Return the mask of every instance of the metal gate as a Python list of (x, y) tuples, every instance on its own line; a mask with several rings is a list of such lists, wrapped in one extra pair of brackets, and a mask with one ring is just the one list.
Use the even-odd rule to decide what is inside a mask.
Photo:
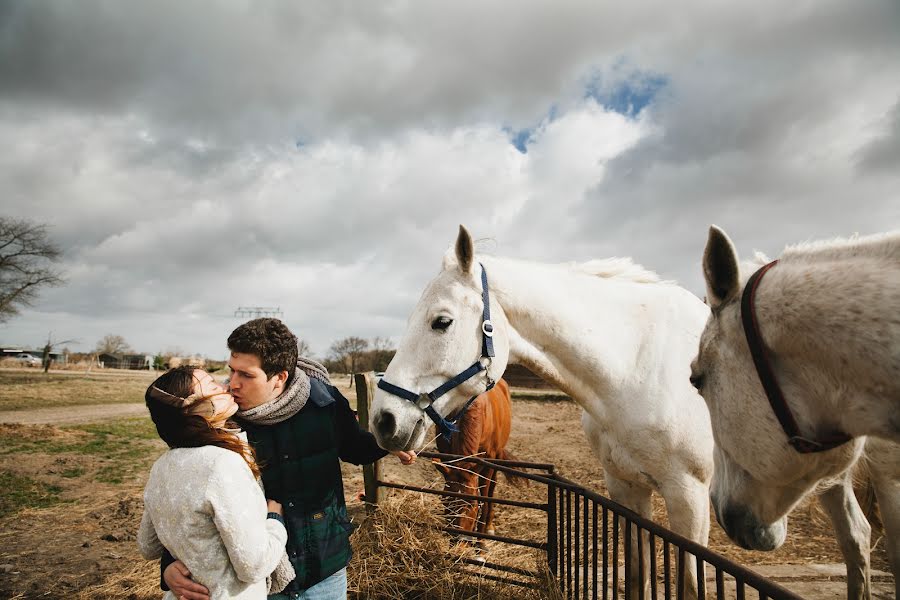
[[(421, 457), (474, 462), (546, 486), (546, 503), (539, 503), (494, 497), (493, 504), (518, 507), (542, 513), (547, 532), (538, 539), (524, 539), (466, 531), (444, 526), (444, 531), (497, 542), (533, 548), (546, 552), (548, 566), (564, 597), (609, 600), (636, 597), (642, 600), (681, 599), (691, 578), (691, 571), (708, 575), (696, 578), (698, 598), (795, 600), (801, 598), (787, 589), (693, 541), (672, 532), (601, 495), (559, 476), (552, 464), (496, 460), (428, 452), (422, 452)], [(522, 585), (542, 576), (537, 572), (495, 563), (463, 559), (467, 563), (499, 572), (480, 576)], [(407, 485), (378, 479), (374, 483), (378, 487), (464, 499), (479, 499), (478, 496)], [(649, 578), (649, 587), (635, 583)]]

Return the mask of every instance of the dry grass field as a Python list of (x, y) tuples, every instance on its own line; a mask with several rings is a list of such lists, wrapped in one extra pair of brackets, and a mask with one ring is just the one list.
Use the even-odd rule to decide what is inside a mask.
[(95, 368), (90, 371), (53, 370), (45, 375), (41, 369), (0, 369), (0, 411), (21, 410), (39, 407), (65, 407), (82, 405), (143, 402), (143, 395), (147, 386), (155, 377), (154, 372), (134, 371), (102, 370)]
[[(148, 600), (160, 597), (157, 565), (142, 560), (137, 552), (135, 536), (142, 509), (142, 487), (151, 463), (165, 449), (146, 414), (112, 420), (104, 416), (104, 406), (141, 403), (144, 390), (155, 374), (142, 372), (42, 373), (24, 370), (0, 370), (0, 418), (10, 410), (53, 411), (58, 419), (51, 424), (0, 423), (0, 573), (0, 598), (20, 600), (35, 598), (122, 598)], [(574, 403), (543, 394), (527, 399), (519, 392), (514, 402), (514, 423), (510, 449), (519, 459), (555, 463), (563, 476), (596, 490), (605, 491), (601, 469), (590, 451), (579, 424), (580, 409)], [(732, 545), (713, 520), (710, 547), (738, 561), (749, 565), (778, 564), (840, 563), (841, 557), (828, 523), (815, 504), (804, 504), (792, 516), (787, 544), (774, 553), (745, 552)], [(498, 507), (496, 522), (497, 534), (538, 539), (545, 534), (543, 521), (516, 508)], [(418, 485), (440, 486), (436, 470), (424, 460), (408, 468), (389, 457), (385, 462), (386, 478)], [(343, 466), (348, 507), (356, 523), (365, 520), (365, 509), (356, 496), (362, 489), (361, 470), (351, 465)], [(545, 490), (534, 487), (513, 490), (501, 479), (498, 495), (539, 502)], [(371, 560), (356, 560), (351, 567), (351, 583), (357, 591), (364, 589)], [(876, 543), (882, 531), (875, 527), (872, 567), (884, 571), (887, 567), (883, 544)], [(514, 556), (494, 545), (491, 560), (535, 561), (535, 557)], [(470, 598), (517, 597), (475, 588)], [(406, 501), (438, 510), (437, 502), (412, 496)], [(356, 391), (348, 389), (348, 377), (335, 381), (353, 403)], [(657, 498), (654, 504), (658, 519), (664, 520), (663, 503)], [(364, 545), (371, 542), (371, 531), (357, 540), (366, 558)], [(92, 422), (66, 418), (87, 415)], [(373, 597), (372, 590), (353, 597)], [(882, 590), (892, 585), (881, 578)]]

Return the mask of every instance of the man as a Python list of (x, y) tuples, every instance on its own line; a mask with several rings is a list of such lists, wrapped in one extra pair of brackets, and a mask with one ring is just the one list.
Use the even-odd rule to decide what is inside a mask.
[[(240, 409), (234, 416), (246, 432), (261, 468), (266, 497), (282, 504), (288, 536), (286, 551), (296, 576), (281, 593), (268, 596), (269, 600), (346, 599), (346, 568), (351, 556), (349, 537), (352, 527), (347, 516), (339, 460), (366, 465), (386, 455), (371, 434), (361, 429), (347, 401), (329, 381), (324, 367), (311, 360), (298, 357), (297, 339), (279, 319), (261, 318), (247, 322), (235, 329), (228, 339), (231, 393)], [(179, 560), (168, 564), (163, 557), (164, 584), (178, 597), (187, 600), (210, 600), (206, 588), (190, 579), (188, 569)], [(413, 452), (393, 452), (405, 465), (416, 460)]]

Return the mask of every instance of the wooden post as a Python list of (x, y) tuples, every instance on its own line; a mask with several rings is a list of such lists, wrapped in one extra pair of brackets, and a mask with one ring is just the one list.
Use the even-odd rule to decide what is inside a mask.
[[(369, 432), (369, 406), (374, 394), (376, 384), (373, 372), (354, 374), (357, 399), (357, 410), (360, 426)], [(385, 490), (376, 484), (382, 477), (382, 468), (381, 459), (363, 467), (365, 501), (370, 512), (374, 510), (376, 504), (384, 498)]]

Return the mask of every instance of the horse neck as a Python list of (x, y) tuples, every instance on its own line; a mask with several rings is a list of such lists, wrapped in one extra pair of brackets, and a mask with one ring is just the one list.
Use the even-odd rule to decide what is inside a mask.
[(777, 371), (789, 403), (799, 420), (812, 427), (826, 425), (836, 427), (852, 435), (883, 434), (897, 438), (900, 434), (900, 356), (897, 349), (900, 338), (900, 269), (856, 256), (843, 260), (783, 260), (765, 276), (757, 292), (757, 317), (764, 342), (773, 353)]
[[(597, 391), (592, 389), (612, 377), (607, 365), (622, 362), (621, 355), (627, 355), (631, 350), (618, 347), (613, 343), (591, 343), (597, 336), (616, 328), (614, 324), (626, 319), (621, 301), (609, 301), (610, 296), (596, 291), (606, 284), (621, 286), (622, 282), (610, 284), (602, 278), (575, 272), (563, 266), (537, 264), (491, 257), (482, 260), (488, 273), (491, 291), (502, 308), (510, 327), (510, 362), (521, 364), (578, 401)], [(584, 298), (578, 295), (590, 290), (591, 311), (584, 310)], [(581, 335), (587, 329), (591, 329), (593, 335)], [(633, 284), (636, 288), (653, 284)], [(639, 293), (635, 291), (635, 298), (639, 301)], [(621, 299), (621, 294), (613, 294), (617, 299)], [(590, 372), (590, 382), (586, 376)]]

